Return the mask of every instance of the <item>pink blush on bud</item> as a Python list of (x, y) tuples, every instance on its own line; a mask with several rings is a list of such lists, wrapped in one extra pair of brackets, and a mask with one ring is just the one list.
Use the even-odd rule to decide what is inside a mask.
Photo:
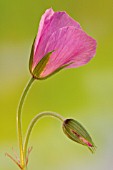
[(93, 145), (85, 139), (83, 137), (79, 137), (80, 140), (84, 143), (90, 147), (93, 147)]

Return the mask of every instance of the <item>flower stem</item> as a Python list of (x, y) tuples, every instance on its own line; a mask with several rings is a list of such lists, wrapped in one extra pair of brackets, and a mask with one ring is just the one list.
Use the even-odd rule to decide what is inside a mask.
[(21, 119), (22, 113), (22, 109), (26, 95), (27, 95), (27, 91), (28, 92), (31, 85), (35, 79), (32, 77), (25, 88), (20, 99), (20, 100), (17, 111), (17, 126), (18, 138), (19, 142), (20, 156), (20, 164), (22, 168), (22, 170), (24, 170), (25, 165), (25, 161), (23, 151), (23, 146), (22, 131), (22, 123)]
[(46, 112), (42, 112), (36, 115), (32, 120), (28, 128), (25, 139), (24, 144), (23, 150), (24, 154), (24, 158), (26, 158), (27, 148), (30, 135), (33, 128), (36, 123), (41, 117), (46, 116), (52, 116), (57, 118), (62, 121), (64, 121), (64, 117), (54, 112), (48, 112), (50, 111)]

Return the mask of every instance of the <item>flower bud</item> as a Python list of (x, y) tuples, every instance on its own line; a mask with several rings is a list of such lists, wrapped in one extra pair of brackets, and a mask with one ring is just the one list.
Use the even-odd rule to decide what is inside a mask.
[(83, 126), (78, 122), (76, 120), (72, 119), (66, 119), (63, 123), (63, 130), (66, 135), (72, 140), (80, 144), (87, 146), (90, 150), (92, 152), (94, 152), (95, 148), (95, 146), (90, 136)]

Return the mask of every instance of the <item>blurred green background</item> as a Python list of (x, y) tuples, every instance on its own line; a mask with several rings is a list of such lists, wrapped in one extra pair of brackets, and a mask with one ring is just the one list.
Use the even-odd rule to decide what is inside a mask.
[(60, 113), (66, 117), (73, 117), (83, 124), (91, 135), (97, 147), (96, 153), (93, 155), (89, 152), (87, 148), (73, 142), (64, 135), (62, 131), (61, 123), (53, 118), (47, 117), (38, 122), (31, 136), (29, 146), (33, 146), (33, 150), (30, 156), (30, 158), (28, 170), (63, 170), (61, 169), (70, 170), (112, 170), (113, 168), (113, 1), (111, 0), (97, 0), (93, 1), (89, 0), (82, 1), (74, 0), (17, 0), (0, 0), (0, 170), (15, 170), (19, 168), (10, 160), (5, 155), (5, 151), (13, 154), (12, 147), (19, 153), (16, 131), (16, 111), (19, 99), (24, 87), (31, 76), (29, 72), (28, 65), (29, 57), (32, 43), (37, 31), (40, 18), (46, 9), (51, 7), (56, 11), (64, 10), (68, 12), (74, 19), (78, 21), (86, 32), (97, 40), (98, 44), (96, 57), (88, 64), (86, 66), (75, 69), (64, 70), (52, 77), (44, 81), (36, 81), (32, 87), (24, 106), (23, 113), (23, 132), (25, 135), (25, 131), (30, 121), (35, 115), (41, 111), (50, 110)]

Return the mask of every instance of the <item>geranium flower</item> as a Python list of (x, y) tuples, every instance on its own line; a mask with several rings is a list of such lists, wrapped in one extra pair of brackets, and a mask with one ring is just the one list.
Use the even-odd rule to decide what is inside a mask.
[(96, 43), (95, 39), (85, 33), (82, 29), (79, 23), (74, 20), (65, 12), (54, 12), (51, 8), (46, 10), (44, 14), (43, 14), (40, 22), (39, 27), (38, 33), (34, 41), (32, 48), (29, 67), (30, 65), (30, 71), (34, 78), (38, 79), (42, 79), (46, 78), (64, 68), (74, 68), (79, 67), (88, 63), (94, 56), (96, 52)]

